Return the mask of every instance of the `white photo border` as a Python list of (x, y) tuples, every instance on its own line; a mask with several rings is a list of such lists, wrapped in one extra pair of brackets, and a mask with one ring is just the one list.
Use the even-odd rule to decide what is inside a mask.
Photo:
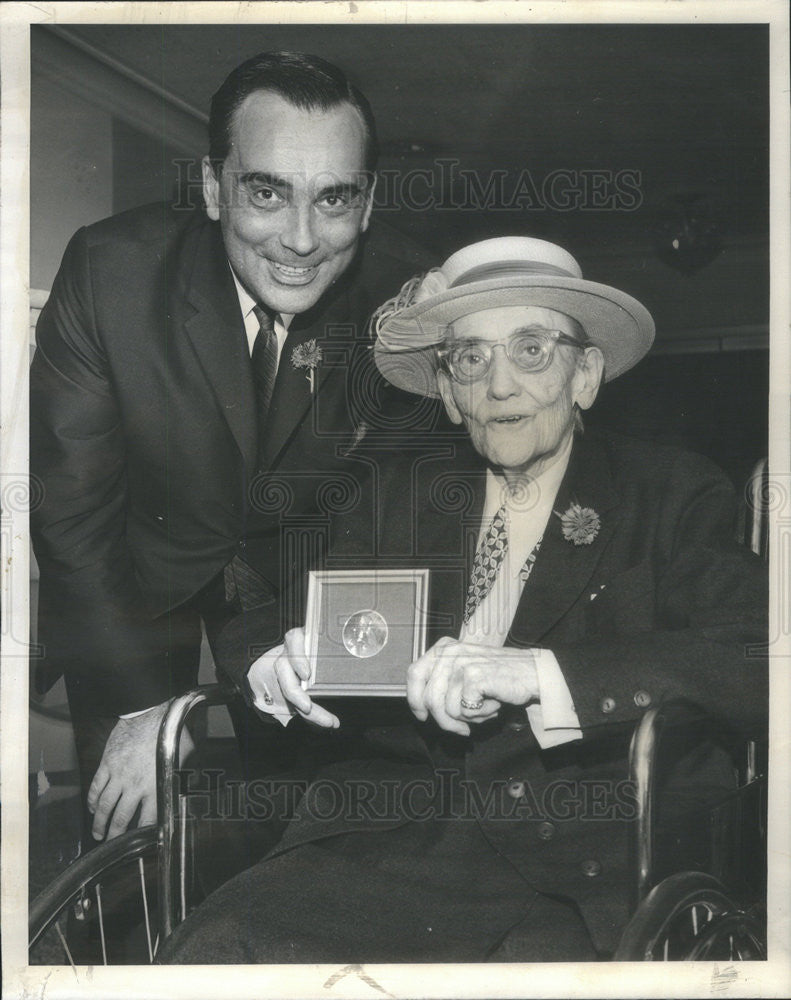
[(123, 967), (106, 968), (30, 967), (26, 965), (27, 864), (27, 669), (29, 533), (25, 503), (6, 504), (2, 532), (3, 662), (0, 707), (2, 711), (2, 949), (4, 997), (45, 996), (51, 1000), (165, 997), (213, 1000), (228, 997), (480, 997), (754, 997), (787, 996), (791, 990), (789, 940), (791, 775), (788, 706), (791, 702), (788, 609), (791, 605), (791, 462), (789, 458), (791, 343), (789, 336), (789, 49), (788, 10), (785, 0), (683, 0), (670, 4), (653, 0), (562, 2), (432, 2), (393, 0), (276, 3), (5, 3), (0, 8), (2, 79), (1, 213), (2, 291), (0, 306), (3, 338), (0, 393), (3, 485), (27, 491), (27, 446), (29, 122), (29, 26), (34, 23), (125, 23), (210, 24), (231, 19), (237, 23), (420, 24), (431, 22), (722, 23), (768, 23), (770, 31), (771, 118), (771, 291), (770, 474), (785, 502), (772, 512), (770, 573), (773, 586), (770, 737), (769, 962), (725, 967), (711, 963), (660, 965), (409, 966)]

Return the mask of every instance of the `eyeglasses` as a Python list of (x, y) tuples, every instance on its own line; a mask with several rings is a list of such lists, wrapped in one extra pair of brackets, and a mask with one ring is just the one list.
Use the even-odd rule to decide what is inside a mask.
[(438, 349), (437, 354), (442, 364), (453, 379), (461, 383), (470, 384), (484, 377), (490, 369), (493, 350), (498, 346), (503, 347), (509, 360), (522, 372), (536, 374), (545, 371), (553, 361), (556, 344), (565, 344), (581, 350), (588, 346), (588, 342), (581, 342), (559, 331), (543, 329), (515, 334), (503, 341), (476, 340), (472, 339), (460, 341)]

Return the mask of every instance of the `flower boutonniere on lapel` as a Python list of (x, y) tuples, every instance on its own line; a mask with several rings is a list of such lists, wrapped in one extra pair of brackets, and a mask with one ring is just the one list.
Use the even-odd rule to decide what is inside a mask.
[(306, 369), (306, 378), (309, 382), (311, 395), (315, 392), (315, 373), (323, 357), (322, 349), (314, 338), (294, 347), (290, 362), (295, 369)]
[(572, 503), (564, 513), (554, 512), (560, 519), (564, 539), (578, 546), (591, 544), (597, 536), (601, 526), (599, 514), (593, 508), (583, 507), (577, 503)]

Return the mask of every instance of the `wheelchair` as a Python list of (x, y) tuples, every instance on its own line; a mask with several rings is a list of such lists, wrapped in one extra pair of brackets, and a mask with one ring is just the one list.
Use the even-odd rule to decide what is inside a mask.
[[(724, 733), (716, 723), (682, 703), (649, 708), (633, 731), (629, 752), (629, 771), (636, 798), (636, 816), (632, 828), (632, 878), (630, 916), (613, 957), (614, 961), (737, 961), (766, 959), (766, 860), (767, 742), (764, 736)], [(29, 963), (52, 964), (37, 957), (45, 944), (59, 946), (70, 964), (143, 964), (154, 961), (158, 946), (216, 885), (207, 885), (195, 862), (199, 826), (177, 765), (179, 740), (188, 717), (197, 707), (227, 706), (234, 695), (216, 684), (202, 686), (173, 700), (161, 726), (157, 751), (158, 825), (135, 829), (97, 847), (73, 863), (31, 903), (29, 913)], [(732, 761), (734, 786), (724, 797), (679, 817), (661, 791), (678, 753), (708, 743), (718, 743)], [(756, 466), (748, 486), (746, 513), (738, 527), (743, 541), (766, 558), (767, 528), (760, 514), (767, 478), (765, 461)], [(248, 857), (240, 870), (258, 859)]]
[[(734, 768), (739, 780), (731, 794), (682, 820), (666, 817), (660, 792), (663, 773), (677, 748), (691, 740), (706, 741), (716, 727), (681, 704), (647, 710), (632, 736), (629, 767), (637, 805), (632, 834), (632, 914), (613, 957), (615, 961), (756, 960), (766, 959), (765, 895), (766, 763), (760, 742), (748, 740)], [(179, 740), (186, 720), (196, 707), (227, 705), (230, 696), (218, 685), (206, 685), (174, 699), (162, 724), (157, 751), (158, 825), (135, 829), (98, 847), (76, 861), (31, 903), (29, 918), (29, 955), (33, 965), (43, 940), (58, 941), (70, 964), (142, 964), (153, 962), (159, 945), (208, 893), (195, 862), (197, 818), (190, 814), (190, 796), (177, 765)], [(71, 942), (77, 939), (79, 951), (76, 957)], [(679, 857), (685, 867), (673, 867)]]

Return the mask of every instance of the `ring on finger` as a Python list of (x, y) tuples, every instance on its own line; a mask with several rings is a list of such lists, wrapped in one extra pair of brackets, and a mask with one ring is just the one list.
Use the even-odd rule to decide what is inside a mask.
[(482, 698), (474, 702), (467, 701), (467, 700), (461, 697), (461, 706), (465, 709), (469, 711), (478, 711), (482, 708), (484, 703), (484, 699)]

